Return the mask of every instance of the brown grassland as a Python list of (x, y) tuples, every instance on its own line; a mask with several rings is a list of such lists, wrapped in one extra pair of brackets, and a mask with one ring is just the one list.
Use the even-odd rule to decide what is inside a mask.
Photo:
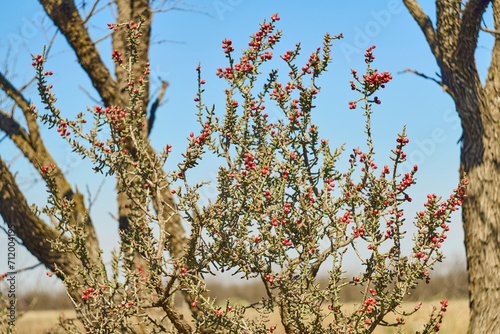
[[(27, 312), (17, 321), (17, 334), (40, 334), (45, 333), (58, 323), (58, 318), (62, 315), (68, 318), (76, 317), (74, 310), (34, 310)], [(466, 299), (449, 301), (449, 307), (444, 319), (440, 333), (447, 334), (456, 334), (465, 333), (467, 328), (469, 312), (468, 303)], [(424, 302), (421, 309), (414, 315), (408, 318), (404, 328), (404, 333), (414, 333), (422, 329), (422, 324), (427, 320), (433, 305), (439, 305), (439, 300), (431, 302)], [(277, 331), (272, 332), (277, 334), (284, 333), (280, 325), (278, 314), (275, 312), (270, 318), (269, 325), (278, 325)], [(395, 328), (379, 327), (374, 333), (383, 334), (396, 333)], [(408, 302), (403, 305), (402, 310), (412, 310), (415, 305), (415, 302)], [(185, 314), (189, 311), (184, 308)]]
[[(415, 333), (423, 329), (423, 324), (427, 322), (433, 306), (440, 307), (439, 300), (444, 299), (449, 299), (449, 306), (439, 333), (459, 334), (466, 333), (469, 319), (469, 311), (466, 286), (467, 282), (467, 273), (457, 265), (454, 270), (444, 273), (433, 275), (430, 284), (419, 284), (403, 305), (400, 311), (412, 311), (419, 301), (424, 301), (421, 308), (415, 315), (405, 318), (406, 322), (403, 333)], [(75, 311), (71, 309), (72, 304), (63, 291), (51, 292), (32, 291), (19, 300), (18, 308), (20, 312), (16, 324), (17, 334), (63, 333), (59, 331), (48, 331), (56, 326), (61, 315), (70, 319), (75, 317)], [(211, 296), (221, 301), (221, 306), (226, 305), (225, 300), (230, 299), (232, 304), (248, 305), (261, 299), (266, 294), (261, 284), (255, 281), (244, 284), (229, 284), (219, 281), (209, 281), (208, 286)], [(351, 288), (346, 288), (342, 291), (341, 298), (345, 307), (343, 312), (351, 312), (355, 304), (359, 302), (359, 290)], [(269, 317), (268, 326), (277, 326), (277, 330), (273, 334), (284, 333), (277, 311)], [(381, 334), (397, 333), (395, 328), (379, 327), (374, 333)], [(188, 306), (179, 301), (179, 305), (186, 317), (190, 318)], [(320, 285), (326, 285), (326, 277), (319, 280)], [(387, 320), (395, 319), (396, 315), (387, 316)], [(331, 316), (325, 320), (325, 324), (332, 320)], [(258, 315), (255, 310), (249, 316)], [(157, 314), (158, 318), (163, 315)], [(168, 327), (166, 320), (164, 324)]]

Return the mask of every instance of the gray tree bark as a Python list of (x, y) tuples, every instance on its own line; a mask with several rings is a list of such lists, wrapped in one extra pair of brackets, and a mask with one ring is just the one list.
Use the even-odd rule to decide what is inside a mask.
[[(460, 173), (465, 173), (469, 180), (469, 185), (466, 199), (463, 204), (462, 214), (468, 267), (470, 318), (468, 334), (497, 333), (500, 325), (500, 309), (497, 304), (500, 299), (500, 200), (499, 196), (500, 176), (500, 0), (470, 0), (465, 3), (451, 0), (436, 0), (437, 17), (436, 28), (415, 0), (403, 0), (406, 6), (422, 30), (441, 71), (441, 84), (445, 91), (454, 99), (457, 111), (460, 117), (463, 131)], [(493, 9), (495, 39), (490, 65), (484, 86), (480, 81), (474, 56), (483, 15), (489, 3)]]

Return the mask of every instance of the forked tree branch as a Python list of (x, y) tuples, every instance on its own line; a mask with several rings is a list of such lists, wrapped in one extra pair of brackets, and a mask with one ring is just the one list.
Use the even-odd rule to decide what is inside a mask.
[(437, 59), (439, 58), (440, 54), (437, 42), (436, 33), (434, 29), (433, 25), (428, 15), (425, 14), (425, 13), (416, 0), (403, 0), (405, 5), (421, 29), (430, 47), (432, 52)]
[(31, 145), (36, 147), (40, 141), (40, 136), (39, 129), (37, 124), (36, 119), (32, 112), (30, 108), (30, 104), (24, 97), (10, 82), (1, 72), (0, 74), (0, 87), (9, 97), (13, 99), (16, 104), (20, 107), (25, 117), (28, 130), (27, 136)]
[(449, 94), (450, 94), (451, 97), (454, 98), (454, 94), (453, 93), (449, 88), (448, 86), (443, 83), (443, 82), (436, 79), (428, 76), (422, 73), (412, 69), (405, 68), (404, 71), (398, 72), (398, 74), (409, 72), (410, 73), (416, 74), (416, 75), (429, 80), (433, 81), (442, 87), (443, 91)]
[[(95, 11), (98, 4), (100, 0), (96, 0), (92, 6), (91, 10), (90, 11), (87, 15), (85, 19), (83, 21), (84, 26), (94, 14), (95, 16)], [(104, 5), (103, 9), (105, 7)]]
[[(38, 171), (40, 166), (48, 166), (52, 164), (56, 167), (57, 163), (46, 149), (41, 139), (35, 148), (32, 144), (27, 133), (18, 122), (8, 115), (6, 111), (0, 109), (0, 129), (6, 133), (23, 154), (32, 164)], [(70, 218), (69, 225), (76, 225), (77, 222), (86, 220), (85, 230), (88, 235), (86, 239), (86, 247), (88, 252), (97, 260), (98, 256), (98, 242), (94, 227), (90, 219), (86, 214), (86, 209), (83, 200), (83, 196), (77, 192), (73, 192), (69, 183), (62, 172), (57, 167), (51, 176), (53, 177), (62, 196), (75, 201), (75, 208)], [(47, 175), (41, 173), (40, 175), (46, 180)], [(4, 214), (3, 210), (0, 206), (0, 215)], [(19, 196), (23, 196), (20, 190)], [(21, 235), (17, 235), (24, 241)]]
[[(13, 99), (14, 103), (20, 107), (25, 117), (28, 129), (28, 132), (10, 115), (5, 111), (0, 109), (0, 129), (4, 131), (21, 151), (24, 155), (39, 172), (39, 166), (48, 166), (52, 163), (55, 167), (58, 165), (46, 148), (40, 136), (38, 124), (28, 102), (20, 92), (0, 73), (0, 88), (5, 91), (8, 96)], [(89, 236), (86, 241), (87, 251), (97, 259), (98, 254), (97, 252), (98, 242), (93, 225), (88, 217), (85, 213), (86, 211), (81, 194), (73, 192), (69, 183), (62, 172), (58, 168), (52, 175), (62, 196), (74, 200), (76, 206), (69, 224), (73, 225), (85, 218), (86, 222), (85, 229)], [(46, 180), (46, 175), (41, 172), (41, 176)]]
[(495, 39), (492, 51), (491, 59), (485, 84), (485, 89), (489, 91), (499, 91), (498, 86), (499, 82), (498, 75), (498, 70), (500, 67), (500, 1), (493, 1), (492, 3), (494, 24), (494, 28), (497, 33), (494, 35)]
[(494, 35), (496, 34), (500, 34), (500, 30), (491, 29), (484, 27), (480, 27), (480, 30), (490, 33)]
[(156, 117), (156, 112), (158, 108), (161, 104), (161, 102), (165, 93), (165, 92), (169, 85), (169, 81), (162, 81), (162, 84), (158, 93), (157, 97), (153, 103), (150, 110), (150, 115), (148, 121), (148, 138), (150, 134)]
[(25, 157), (27, 157), (31, 161), (36, 161), (36, 153), (31, 145), (29, 136), (19, 123), (15, 120), (4, 110), (0, 109), (0, 128), (14, 143), (21, 151)]
[(475, 58), (474, 53), (476, 48), (483, 15), (487, 7), (491, 0), (469, 0), (465, 5), (462, 16), (462, 18), (459, 33), (458, 31), (459, 36), (454, 54), (454, 60), (459, 68), (469, 69), (471, 68), (475, 68)]
[(50, 241), (60, 240), (65, 241), (67, 238), (58, 234), (54, 229), (48, 226), (28, 207), (27, 202), (10, 171), (4, 161), (0, 158), (0, 213), (3, 219), (8, 225), (13, 227), (16, 234), (23, 242), (24, 246), (48, 268), (53, 271), (57, 268), (70, 275), (74, 272), (74, 267), (79, 265), (79, 261), (73, 253), (67, 253), (53, 252)]
[(110, 73), (100, 57), (99, 53), (91, 39), (82, 19), (72, 0), (39, 0), (46, 12), (67, 40), (69, 44), (75, 52), (80, 64), (91, 80), (94, 86), (107, 106), (114, 104), (117, 96), (116, 81), (112, 78)]

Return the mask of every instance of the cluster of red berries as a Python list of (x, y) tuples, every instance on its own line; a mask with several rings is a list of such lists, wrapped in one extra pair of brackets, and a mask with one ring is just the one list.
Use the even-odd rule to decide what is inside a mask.
[(329, 179), (327, 179), (326, 178), (325, 183), (328, 184), (327, 191), (331, 191), (335, 186), (336, 185), (332, 182), (334, 182), (334, 178), (333, 177)]
[[(442, 322), (443, 315), (445, 315), (442, 313), (447, 311), (448, 303), (448, 301), (446, 300), (442, 300), (440, 301), (441, 307), (441, 311), (438, 315), (439, 319), (438, 322), (440, 323), (435, 325), (435, 330), (436, 332), (440, 330), (440, 325)], [(433, 317), (430, 318), (433, 319)]]
[(0, 281), (1, 281), (8, 275), (6, 271), (5, 273), (1, 274), (0, 277)]
[[(272, 25), (268, 23), (264, 24), (261, 24), (261, 28), (259, 30), (248, 44), (249, 46), (253, 47), (254, 50), (258, 50), (266, 36), (268, 36), (269, 34), (268, 40), (270, 44), (273, 44), (277, 42), (280, 37), (280, 35), (279, 34), (275, 34), (271, 35), (273, 32)], [(280, 19), (276, 14), (275, 14), (271, 16), (272, 21), (276, 21)]]
[[(47, 172), (49, 168), (50, 167), (45, 166), (41, 166), (42, 173), (43, 172)], [(55, 167), (53, 163), (51, 163), (50, 166), (51, 169), (55, 169)]]
[(168, 152), (169, 154), (172, 150), (172, 145), (168, 144), (165, 148), (165, 151), (164, 156), (167, 157), (168, 157)]
[[(448, 305), (448, 301), (446, 300), (441, 300), (440, 303), (442, 305), (441, 307), (441, 311), (446, 312)], [(442, 316), (442, 314), (439, 315)]]
[(311, 193), (312, 190), (310, 189), (309, 188), (305, 195), (306, 197), (309, 201), (308, 205), (312, 205), (315, 201), (315, 199)]
[(35, 57), (33, 57), (34, 62), (32, 62), (32, 66), (36, 66), (37, 64), (41, 64), (43, 62), (42, 57), (43, 56), (39, 54)]
[[(67, 128), (68, 124), (66, 122), (62, 121), (59, 125), (57, 129), (55, 130), (58, 132), (60, 132), (60, 136), (65, 137), (63, 136), (68, 136), (72, 133), (69, 131), (67, 131)], [(73, 122), (73, 126), (77, 125), (76, 124), (76, 122)]]
[(423, 275), (426, 281), (426, 284), (429, 284), (430, 282), (430, 278), (431, 280), (430, 276), (428, 272), (425, 272)]
[(391, 233), (393, 232), (393, 228), (392, 227), (388, 229), (387, 229), (385, 234), (384, 237), (386, 239), (388, 239), (389, 238)]
[(282, 59), (286, 61), (290, 60), (293, 54), (293, 52), (292, 51), (288, 51), (282, 56), (281, 57)]
[(427, 255), (427, 254), (421, 252), (417, 252), (416, 254), (415, 252), (415, 256), (418, 260), (420, 258), (421, 260), (422, 258), (425, 263), (428, 260)]
[[(250, 64), (248, 57), (244, 55), (240, 60), (240, 63), (236, 63), (234, 66), (235, 70), (244, 73), (248, 72), (254, 69), (253, 65)], [(253, 60), (255, 59), (255, 56), (253, 55), (249, 57), (251, 58), (250, 59)], [(220, 77), (223, 77), (218, 73), (216, 74)], [(222, 71), (222, 69), (217, 69), (220, 71)], [(262, 55), (261, 58), (264, 56), (264, 57), (266, 56)], [(272, 53), (270, 55), (272, 58)]]
[[(450, 195), (450, 198), (446, 201), (444, 201), (440, 204), (441, 208), (436, 211), (432, 216), (437, 217), (444, 214), (448, 209), (452, 211), (457, 210), (457, 206), (461, 205), (464, 199), (465, 193), (464, 187), (466, 186), (467, 182), (467, 178), (466, 178), (460, 182), (460, 188), (454, 189), (454, 194)], [(428, 195), (428, 202), (423, 205), (428, 206), (436, 197), (435, 193), (434, 195)], [(443, 223), (442, 227), (448, 232), (447, 226)], [(441, 219), (445, 219), (442, 216)]]
[(320, 58), (318, 54), (318, 53), (320, 50), (319, 46), (317, 49), (317, 52), (311, 54), (309, 59), (307, 63), (306, 62), (306, 66), (315, 68), (316, 67), (320, 64)]
[(144, 271), (141, 265), (138, 265), (137, 269), (139, 272), (139, 274), (142, 278), (143, 276), (142, 282), (145, 282), (147, 278), (149, 275), (146, 273)]
[(384, 169), (381, 174), (381, 177), (383, 177), (386, 175), (384, 174), (389, 174), (390, 172), (389, 167), (386, 165), (384, 165)]
[(123, 56), (121, 55), (123, 54), (118, 51), (119, 50), (114, 50), (111, 54), (112, 59), (113, 59), (119, 63), (123, 63), (123, 59), (119, 57)]
[(344, 222), (345, 224), (349, 224), (350, 220), (354, 218), (353, 217), (350, 212), (348, 212), (348, 211), (344, 213), (343, 217), (339, 218), (338, 222)]
[[(319, 55), (316, 53), (312, 53), (308, 61), (305, 66), (301, 67), (303, 73), (304, 72), (308, 74), (310, 74), (313, 72), (309, 69), (311, 68), (315, 68), (319, 65), (320, 61)], [(320, 49), (321, 48), (316, 49), (319, 51)]]
[(290, 116), (289, 115), (289, 120), (295, 122), (293, 123), (298, 124), (301, 122), (296, 118), (300, 118), (298, 117), (302, 116), (302, 112), (300, 111), (299, 111), (294, 114)]
[(356, 229), (356, 228), (353, 230), (354, 234), (354, 238), (357, 238), (361, 236), (361, 237), (364, 236), (364, 229), (360, 227), (361, 228)]
[[(376, 304), (377, 301), (375, 299), (371, 298), (370, 299), (366, 299), (365, 302), (366, 311), (369, 312), (371, 312), (373, 311), (372, 306)], [(363, 308), (359, 311), (362, 312), (364, 312), (365, 310), (365, 308)], [(373, 291), (373, 289), (370, 290)]]
[[(210, 127), (211, 126), (207, 123), (205, 123), (203, 131), (201, 135), (194, 137), (194, 133), (192, 131), (190, 134), (190, 139), (192, 144), (196, 143), (197, 145), (201, 145), (205, 138), (208, 137), (209, 134), (208, 134)], [(167, 150), (170, 149), (167, 145)]]
[[(107, 107), (105, 109), (100, 107), (96, 105), (95, 107), (94, 105), (94, 112), (97, 114), (106, 114), (109, 120), (110, 125), (111, 124), (115, 123), (115, 130), (119, 129), (120, 120), (124, 118), (127, 114), (127, 110), (123, 109), (119, 106), (115, 106)], [(136, 114), (135, 113), (132, 109), (128, 112), (132, 115)], [(141, 127), (145, 127), (145, 123), (141, 123)]]
[[(276, 87), (273, 91), (269, 93), (269, 94), (271, 98), (275, 97), (278, 102), (284, 95), (285, 97), (285, 93), (281, 87), (282, 87), (281, 83), (279, 83), (274, 87)], [(287, 92), (288, 94), (288, 89)]]
[(115, 31), (119, 30), (118, 29), (117, 24), (115, 23), (107, 23), (107, 25), (109, 29), (113, 29)]
[(285, 202), (284, 207), (283, 213), (286, 214), (290, 213), (291, 204), (290, 203), (286, 203)]
[(273, 53), (271, 52), (265, 51), (264, 54), (261, 54), (260, 57), (262, 60), (271, 60), (273, 56)]
[(223, 311), (218, 310), (214, 310), (214, 314), (221, 316), (223, 316)]
[[(354, 156), (357, 155), (355, 154), (360, 155), (360, 162), (367, 162), (368, 166), (374, 169), (378, 169), (378, 167), (374, 162), (367, 160), (366, 161), (367, 157), (366, 155), (362, 153), (362, 151), (355, 149), (353, 149), (354, 155)], [(363, 168), (360, 170), (364, 172), (366, 170)]]
[(151, 74), (150, 73), (150, 71), (149, 66), (150, 68), (150, 63), (148, 63), (150, 62), (146, 63), (146, 69), (143, 70), (143, 73), (147, 75)]
[(271, 171), (270, 173), (269, 166), (266, 165), (266, 167), (265, 165), (261, 171), (261, 174), (265, 176), (266, 175), (270, 175)]
[(404, 159), (406, 158), (406, 154), (402, 152), (402, 148), (410, 141), (408, 139), (401, 136), (399, 136), (396, 140), (399, 144), (397, 145), (396, 150), (393, 150), (392, 152), (402, 159)]
[(247, 169), (251, 169), (251, 170), (255, 169), (256, 164), (254, 162), (255, 158), (250, 154), (249, 153), (245, 153), (244, 155), (245, 159), (244, 160), (245, 164), (245, 168)]
[(376, 71), (368, 75), (364, 74), (363, 75), (363, 80), (367, 85), (372, 86), (376, 86), (376, 87), (380, 86), (381, 88), (385, 88), (385, 84), (389, 82), (393, 78), (390, 74), (390, 73), (386, 71), (381, 73), (379, 73)]
[(368, 64), (372, 62), (375, 58), (375, 56), (373, 54), (372, 50), (376, 48), (376, 47), (377, 46), (373, 45), (372, 46), (366, 49), (366, 53), (364, 54), (365, 58), (365, 62)]
[(234, 49), (232, 46), (232, 40), (228, 40), (226, 39), (222, 41), (222, 48), (223, 48), (225, 53), (229, 53), (235, 50)]
[[(88, 290), (84, 290), (82, 293), (82, 300), (88, 300), (92, 299), (100, 294), (100, 291), (93, 288), (89, 288)], [(101, 289), (103, 292), (106, 288), (107, 287), (103, 286), (102, 285)]]
[(405, 173), (405, 174), (401, 183), (396, 189), (399, 191), (402, 191), (409, 187), (411, 184), (415, 183), (412, 177), (409, 173)]
[(125, 307), (123, 308), (127, 309), (134, 305), (134, 302), (132, 301), (127, 302), (123, 301), (119, 304), (115, 306), (117, 307), (115, 308), (120, 309), (121, 307)]
[[(359, 76), (357, 74), (357, 70), (351, 69), (351, 72), (354, 78), (354, 79), (359, 80)], [(352, 80), (349, 82), (351, 82), (351, 86), (352, 90), (355, 90), (356, 88)]]
[(137, 23), (136, 23), (133, 21), (132, 21), (128, 24), (126, 24), (126, 28), (128, 29), (132, 29), (136, 30), (138, 27)]
[[(264, 24), (255, 35), (255, 37), (253, 37), (252, 41), (249, 42), (249, 46), (253, 46), (253, 50), (258, 50), (263, 41), (265, 36), (272, 33), (272, 29), (268, 29), (271, 27), (270, 26), (269, 24)], [(274, 38), (270, 36), (269, 38), (269, 42), (275, 41), (275, 38)]]
[(429, 194), (427, 195), (428, 201), (423, 205), (426, 207), (430, 204), (436, 200), (437, 196), (436, 194)]
[(233, 79), (233, 76), (231, 67), (226, 67), (225, 69), (219, 68), (217, 70), (216, 75), (220, 78), (225, 77), (230, 80)]
[[(256, 105), (257, 103), (257, 101), (253, 100), (250, 103), (250, 112), (249, 116), (251, 117), (255, 117), (255, 115), (262, 111), (266, 109), (265, 105)], [(262, 115), (264, 118), (268, 117), (268, 114), (264, 114)], [(269, 127), (271, 127), (270, 125)]]
[(447, 237), (448, 236), (444, 234), (440, 236), (436, 235), (434, 235), (429, 239), (431, 240), (433, 244), (430, 245), (429, 248), (435, 248), (433, 247), (440, 248), (441, 246), (441, 242), (442, 244)]

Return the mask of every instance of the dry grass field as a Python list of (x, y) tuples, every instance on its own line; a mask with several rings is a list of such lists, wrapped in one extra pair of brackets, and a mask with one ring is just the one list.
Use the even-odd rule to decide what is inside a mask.
[[(44, 333), (58, 323), (58, 317), (62, 314), (67, 317), (75, 317), (75, 312), (71, 310), (63, 311), (50, 310), (48, 311), (37, 310), (26, 312), (17, 322), (17, 334), (40, 334)], [(468, 323), (468, 314), (469, 312), (467, 299), (449, 301), (449, 306), (444, 319), (440, 333), (447, 334), (456, 334), (465, 333)], [(408, 318), (405, 327), (405, 333), (414, 333), (422, 329), (422, 324), (427, 320), (433, 305), (439, 305), (439, 301), (433, 302), (425, 302), (419, 312), (413, 316)], [(274, 314), (270, 319), (269, 326), (278, 324), (278, 329), (272, 333), (284, 333), (280, 326), (278, 314)], [(385, 328), (381, 327), (375, 333), (382, 334), (397, 333), (393, 328)], [(415, 305), (415, 302), (409, 302), (403, 305), (403, 310), (412, 310)]]

